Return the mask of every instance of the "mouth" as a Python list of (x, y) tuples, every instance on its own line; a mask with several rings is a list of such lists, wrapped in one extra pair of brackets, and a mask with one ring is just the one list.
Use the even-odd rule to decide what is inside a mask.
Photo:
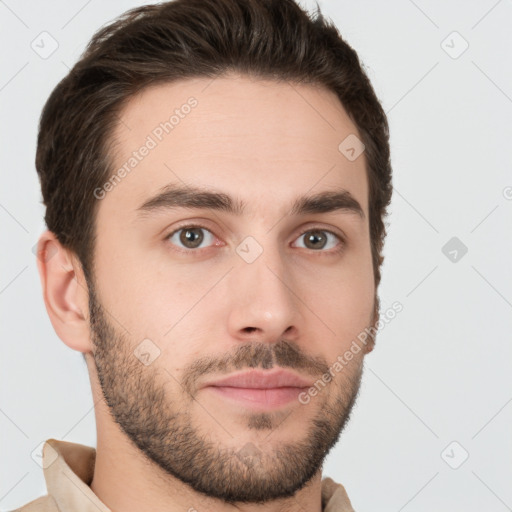
[(302, 388), (288, 387), (260, 389), (256, 388), (244, 388), (224, 386), (211, 386), (204, 388), (210, 390), (218, 396), (225, 399), (236, 402), (245, 407), (255, 409), (274, 409), (279, 408), (294, 401), (298, 402), (299, 394), (308, 388)]
[(298, 398), (300, 393), (308, 389), (312, 384), (311, 380), (286, 370), (279, 369), (267, 371), (254, 370), (233, 374), (227, 377), (206, 383), (200, 388), (221, 399), (249, 409), (266, 410), (280, 408), (294, 401), (298, 404)]

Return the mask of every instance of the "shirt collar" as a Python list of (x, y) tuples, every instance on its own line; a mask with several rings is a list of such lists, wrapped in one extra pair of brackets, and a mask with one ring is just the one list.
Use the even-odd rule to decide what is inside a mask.
[(93, 477), (96, 452), (94, 448), (81, 444), (52, 439), (48, 439), (43, 446), (43, 470), (48, 492), (55, 501), (59, 509), (63, 511), (73, 510), (75, 512), (110, 512), (109, 508), (99, 500), (90, 487)]
[[(109, 508), (96, 496), (90, 487), (93, 478), (96, 454), (95, 448), (81, 444), (58, 440), (51, 438), (46, 441), (43, 447), (43, 470), (48, 492), (55, 501), (59, 509), (63, 511), (72, 510), (76, 512), (111, 512)], [(336, 483), (330, 477), (325, 477), (322, 481), (322, 488), (321, 495), (323, 512), (354, 512), (347, 494), (343, 485)]]

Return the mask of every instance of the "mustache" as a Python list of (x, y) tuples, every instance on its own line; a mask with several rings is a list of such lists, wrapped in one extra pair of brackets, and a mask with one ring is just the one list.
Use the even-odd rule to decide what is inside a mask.
[(288, 340), (280, 340), (276, 343), (252, 342), (237, 346), (233, 354), (228, 354), (218, 358), (207, 356), (196, 360), (184, 371), (183, 384), (186, 390), (193, 395), (196, 391), (195, 386), (196, 381), (204, 375), (211, 373), (227, 374), (236, 370), (260, 368), (269, 369), (276, 367), (290, 368), (308, 374), (312, 377), (316, 377), (329, 371), (329, 367), (326, 361), (321, 357), (304, 354), (296, 343)]

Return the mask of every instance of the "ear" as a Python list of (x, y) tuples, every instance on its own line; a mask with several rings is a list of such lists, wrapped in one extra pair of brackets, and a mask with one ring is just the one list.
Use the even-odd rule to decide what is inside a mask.
[(88, 318), (88, 304), (89, 296), (88, 289), (80, 263), (76, 255), (61, 245), (53, 232), (46, 230), (39, 238), (37, 248), (37, 263), (45, 305), (52, 325), (59, 338), (69, 347), (80, 352), (86, 353), (92, 351)]
[(370, 326), (374, 328), (375, 335), (373, 336), (370, 335), (367, 339), (363, 351), (365, 355), (371, 352), (375, 347), (375, 340), (377, 328), (376, 325), (378, 324), (380, 317), (380, 300), (376, 293), (374, 301), (374, 306), (372, 314), (372, 318), (370, 322)]

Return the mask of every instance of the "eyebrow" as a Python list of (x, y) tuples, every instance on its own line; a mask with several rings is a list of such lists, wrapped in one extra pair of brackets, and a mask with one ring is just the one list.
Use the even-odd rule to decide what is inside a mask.
[[(224, 212), (238, 216), (243, 215), (247, 203), (240, 199), (219, 191), (209, 191), (193, 186), (184, 186), (169, 184), (164, 187), (154, 196), (148, 199), (136, 210), (138, 217), (146, 217), (160, 212), (179, 208), (192, 209), (207, 209)], [(364, 211), (360, 204), (349, 191), (342, 189), (334, 191), (325, 191), (310, 195), (306, 195), (295, 199), (290, 208), (290, 215), (296, 216), (308, 214), (316, 214), (334, 212), (340, 212), (358, 215), (360, 219), (365, 220)]]

